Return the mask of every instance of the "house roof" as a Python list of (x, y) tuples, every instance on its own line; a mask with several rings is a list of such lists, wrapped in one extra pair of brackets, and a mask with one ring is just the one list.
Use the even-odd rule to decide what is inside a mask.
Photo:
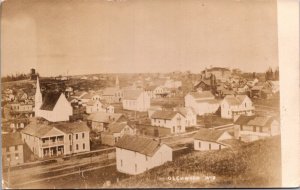
[(30, 122), (32, 123), (28, 123), (30, 124), (26, 126), (27, 127), (20, 132), (26, 134), (37, 137), (42, 137), (48, 133), (53, 127), (47, 124), (35, 122)]
[(53, 110), (57, 102), (61, 95), (61, 93), (51, 92), (52, 93), (48, 93), (44, 96), (42, 105), (41, 105), (40, 109), (43, 110), (51, 110), (49, 111)]
[(157, 86), (147, 86), (146, 88), (145, 86), (145, 91), (151, 91), (155, 90)]
[(225, 133), (226, 133), (226, 131), (220, 130), (215, 130), (211, 129), (201, 128), (194, 136), (195, 139), (200, 140), (212, 142), (218, 142), (219, 138)]
[(255, 117), (254, 115), (252, 116), (240, 115), (234, 123), (240, 125), (244, 125), (248, 123), (249, 121)]
[(248, 95), (235, 95), (237, 96), (232, 95), (228, 95), (223, 99), (227, 101), (229, 105), (238, 105), (242, 104), (242, 103), (247, 96)]
[(190, 111), (194, 114), (196, 114), (195, 110), (191, 107), (177, 107), (176, 106), (175, 111), (177, 111), (183, 115), (183, 116), (187, 116), (188, 111)]
[(125, 122), (120, 122), (122, 123), (112, 123), (108, 125), (108, 129), (107, 133), (111, 134), (115, 133), (119, 133), (123, 130), (125, 126), (130, 126), (128, 127), (133, 128)]
[(60, 130), (65, 133), (69, 134), (70, 133), (76, 133), (90, 131), (89, 127), (87, 126), (86, 122), (76, 122), (72, 123), (63, 123), (55, 124), (52, 126)]
[(200, 84), (203, 83), (208, 86), (210, 86), (211, 85), (210, 80), (211, 79), (203, 79), (201, 80), (197, 82), (195, 82), (197, 83), (193, 86), (196, 87)]
[(117, 122), (123, 115), (119, 113), (111, 113), (99, 112), (95, 112), (97, 113), (93, 113), (87, 117), (87, 120), (96, 121), (94, 122), (108, 123)]
[(206, 100), (196, 100), (197, 103), (205, 103), (203, 102), (210, 104), (218, 104), (221, 102), (219, 100), (215, 99), (210, 99)]
[(17, 132), (14, 133), (2, 134), (2, 147), (8, 147), (12, 146), (21, 145), (25, 143), (22, 141), (21, 134)]
[(139, 89), (135, 89), (133, 90), (125, 90), (124, 93), (124, 99), (129, 100), (136, 100), (140, 95), (143, 91)]
[[(177, 113), (180, 113), (177, 111), (165, 111), (157, 110), (159, 111), (155, 111), (151, 116), (152, 119), (161, 119), (170, 120), (174, 118)], [(181, 112), (180, 114), (182, 115)]]
[(270, 126), (271, 122), (275, 119), (273, 117), (267, 116), (257, 116), (255, 117), (247, 123), (249, 124), (247, 125), (256, 126)]
[(84, 94), (81, 98), (82, 99), (92, 99), (94, 95), (95, 96), (97, 94), (93, 93), (86, 93), (88, 94)]
[(214, 98), (214, 95), (209, 91), (203, 91), (201, 92), (189, 92), (191, 93), (188, 93), (196, 99), (212, 98)]
[(160, 146), (160, 143), (156, 140), (148, 138), (143, 137), (135, 136), (124, 135), (116, 144), (116, 147), (140, 153), (144, 155), (153, 156)]

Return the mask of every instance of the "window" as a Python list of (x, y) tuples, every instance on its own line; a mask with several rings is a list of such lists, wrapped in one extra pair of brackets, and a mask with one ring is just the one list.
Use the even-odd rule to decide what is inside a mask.
[(84, 138), (84, 133), (82, 133), (82, 138)]
[(123, 163), (121, 159), (120, 162), (121, 168), (123, 165)]
[(72, 151), (72, 145), (70, 145), (70, 151)]
[(83, 151), (85, 148), (85, 143), (83, 143)]
[(80, 149), (79, 148), (78, 144), (76, 144), (76, 150)]
[(76, 134), (76, 141), (78, 138), (78, 134)]
[(175, 126), (173, 126), (173, 133), (175, 133)]
[(137, 172), (137, 164), (135, 164), (135, 172)]
[(10, 161), (10, 155), (7, 155), (7, 160)]
[(15, 148), (16, 152), (18, 149), (18, 145), (16, 145)]
[(6, 152), (9, 152), (9, 147), (6, 147)]
[(201, 148), (201, 142), (199, 142), (199, 148)]
[(15, 158), (18, 159), (19, 158), (19, 154), (17, 153), (15, 153)]
[(220, 144), (219, 146), (219, 150), (223, 149), (222, 148)]
[(211, 150), (211, 144), (209, 144), (209, 150)]

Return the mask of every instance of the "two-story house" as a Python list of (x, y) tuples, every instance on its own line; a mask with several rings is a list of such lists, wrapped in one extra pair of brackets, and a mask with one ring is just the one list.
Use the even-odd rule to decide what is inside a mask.
[(123, 109), (128, 110), (143, 112), (147, 111), (150, 106), (150, 96), (144, 91), (140, 89), (137, 89), (133, 90), (125, 90), (124, 93), (124, 97), (122, 101), (123, 107)]
[(155, 111), (151, 116), (151, 125), (153, 126), (157, 126), (166, 128), (170, 129), (170, 132), (173, 133), (181, 133), (185, 132), (186, 126), (186, 120), (184, 115), (177, 111)]
[(254, 114), (254, 109), (255, 109), (251, 100), (247, 95), (227, 95), (223, 100), (221, 103), (221, 117), (224, 118), (228, 119), (232, 119), (236, 120), (238, 116), (243, 114), (249, 116)]
[(13, 166), (24, 163), (24, 154), (23, 150), (24, 142), (22, 141), (20, 133), (9, 133), (7, 134), (2, 134), (2, 165), (5, 166)]

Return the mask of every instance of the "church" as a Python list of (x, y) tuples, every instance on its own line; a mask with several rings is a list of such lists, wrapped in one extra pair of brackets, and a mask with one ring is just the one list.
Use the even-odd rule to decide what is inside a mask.
[(51, 122), (68, 121), (69, 121), (69, 117), (73, 114), (73, 109), (63, 93), (59, 93), (55, 92), (48, 93), (43, 97), (41, 92), (40, 89), (39, 79), (37, 78), (36, 92), (35, 97), (35, 116), (37, 117), (41, 117)]

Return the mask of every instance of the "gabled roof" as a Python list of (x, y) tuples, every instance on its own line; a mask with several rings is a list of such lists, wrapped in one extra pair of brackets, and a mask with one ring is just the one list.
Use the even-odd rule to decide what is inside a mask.
[(14, 133), (2, 134), (2, 147), (8, 147), (12, 146), (21, 145), (25, 143), (22, 141), (21, 134), (17, 132)]
[(159, 149), (161, 145), (160, 144), (157, 140), (154, 140), (149, 138), (134, 136), (125, 135), (116, 143), (116, 147), (132, 151), (140, 153), (144, 155), (153, 156), (158, 149)]
[(203, 91), (201, 92), (189, 92), (189, 93), (193, 98), (198, 99), (213, 98), (214, 98), (214, 95), (209, 91)]
[(252, 116), (240, 115), (234, 123), (240, 125), (244, 125), (248, 123), (249, 121), (255, 117), (254, 115)]
[(241, 105), (247, 96), (248, 95), (228, 95), (223, 99), (227, 101), (229, 105)]
[(210, 104), (218, 104), (221, 102), (219, 100), (215, 99), (210, 99), (206, 100), (196, 100), (197, 103), (205, 103), (203, 102)]
[(218, 142), (219, 138), (225, 133), (227, 133), (226, 131), (222, 130), (215, 130), (211, 129), (201, 128), (194, 136), (195, 139), (200, 140), (212, 142)]
[(191, 107), (177, 107), (176, 106), (175, 111), (177, 111), (183, 115), (183, 116), (187, 116), (188, 112), (189, 111), (190, 111), (194, 114), (196, 114), (195, 110)]
[(165, 111), (157, 110), (159, 111), (155, 111), (151, 116), (152, 119), (161, 119), (170, 120), (174, 118), (177, 113), (181, 114), (182, 115), (184, 114), (182, 114), (177, 111)]
[(248, 116), (242, 115), (238, 117), (238, 118), (235, 122), (235, 124), (242, 125), (256, 126), (267, 127), (271, 126), (271, 123), (275, 120), (277, 120), (273, 117), (269, 116)]
[(52, 92), (47, 94), (46, 94), (43, 99), (43, 102), (40, 108), (42, 110), (47, 110), (52, 111), (54, 108), (57, 102), (61, 95), (61, 93)]
[(70, 133), (74, 133), (85, 132), (90, 131), (89, 127), (87, 126), (86, 122), (76, 122), (72, 123), (64, 123), (54, 124), (53, 127), (54, 127), (65, 133), (69, 134)]
[(134, 90), (125, 90), (124, 93), (124, 99), (127, 100), (135, 100), (140, 96), (143, 91), (140, 89), (136, 89)]
[(104, 123), (108, 123), (117, 122), (123, 115), (124, 114), (116, 113), (109, 113), (101, 112), (98, 112), (90, 114), (87, 118), (87, 120), (98, 122)]
[(208, 86), (210, 86), (211, 85), (210, 80), (211, 79), (203, 79), (201, 80), (197, 82), (195, 82), (197, 83), (193, 86), (196, 87), (200, 84), (203, 83)]
[(98, 94), (92, 93), (88, 93), (84, 95), (80, 98), (83, 99), (92, 99), (93, 97), (94, 96)]
[(125, 122), (120, 122), (122, 123), (112, 123), (108, 125), (108, 130), (107, 132), (111, 134), (115, 133), (119, 133), (125, 128), (123, 127), (130, 126), (128, 127), (133, 128)]
[(49, 125), (44, 123), (33, 122), (29, 123), (29, 125), (25, 126), (27, 127), (20, 132), (26, 134), (37, 137), (42, 137), (47, 134), (50, 130), (52, 130), (53, 127)]

